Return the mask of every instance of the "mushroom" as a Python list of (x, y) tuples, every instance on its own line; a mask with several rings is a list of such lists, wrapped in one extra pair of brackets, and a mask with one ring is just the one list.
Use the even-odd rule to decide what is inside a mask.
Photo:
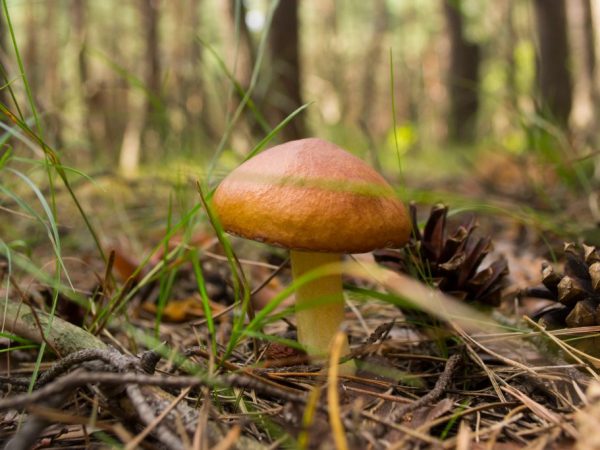
[[(404, 206), (385, 179), (361, 160), (331, 143), (317, 138), (310, 138), (289, 142), (273, 147), (246, 161), (224, 178), (215, 191), (212, 204), (225, 231), (238, 236), (290, 249), (292, 274), (295, 279), (324, 265), (341, 261), (343, 254), (368, 252), (380, 248), (404, 245), (410, 236), (410, 225)], [(298, 340), (312, 359), (327, 356), (332, 338), (338, 331), (344, 317), (344, 302), (341, 273), (323, 276), (298, 286), (295, 297)], [(349, 353), (347, 339), (342, 354)]]

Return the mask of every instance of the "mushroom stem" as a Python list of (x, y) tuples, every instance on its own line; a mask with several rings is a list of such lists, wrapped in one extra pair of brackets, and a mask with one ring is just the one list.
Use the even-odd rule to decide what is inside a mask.
[[(341, 273), (322, 277), (309, 282), (297, 288), (296, 293), (296, 313), (298, 340), (312, 358), (328, 357), (332, 340), (344, 319), (344, 300)], [(324, 265), (341, 261), (341, 254), (332, 253), (307, 252), (291, 250), (290, 254), (293, 278), (297, 279), (304, 274)], [(341, 354), (345, 355), (349, 353), (349, 347), (346, 339)]]

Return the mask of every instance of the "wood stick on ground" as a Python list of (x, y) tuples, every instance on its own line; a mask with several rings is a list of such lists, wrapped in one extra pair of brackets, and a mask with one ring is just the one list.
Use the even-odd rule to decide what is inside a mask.
[(456, 353), (448, 358), (444, 370), (436, 382), (432, 390), (422, 397), (411, 403), (403, 406), (397, 409), (391, 414), (390, 419), (393, 422), (397, 422), (405, 415), (419, 408), (435, 401), (441, 397), (446, 391), (450, 385), (453, 377), (462, 359), (462, 353)]
[[(36, 311), (36, 319), (29, 309), (18, 303), (2, 298), (0, 302), (0, 309), (4, 314), (4, 331), (26, 338), (38, 343), (43, 341), (39, 325), (45, 329), (44, 338), (64, 356), (83, 350), (98, 349), (106, 351), (110, 348), (99, 339), (84, 330), (57, 317), (52, 318), (44, 311)], [(90, 383), (101, 383), (124, 386), (128, 383), (135, 383), (134, 379), (143, 375), (136, 373), (88, 373), (76, 371), (68, 375), (61, 377), (28, 395), (19, 395), (0, 400), (1, 408), (17, 408), (43, 400), (52, 393), (64, 391), (71, 391), (77, 387)], [(144, 390), (145, 397), (155, 409), (159, 407), (157, 414), (174, 401), (173, 396), (159, 388), (159, 386), (171, 386), (186, 387), (195, 384), (187, 382), (165, 383), (156, 379), (149, 383), (153, 385)], [(239, 449), (263, 449), (264, 445), (247, 436), (240, 436), (236, 444)], [(179, 414), (186, 417), (189, 422), (196, 422), (198, 415), (197, 410), (182, 402), (177, 405)], [(209, 422), (207, 432), (214, 444), (222, 438), (223, 434), (217, 423)], [(111, 402), (112, 413), (118, 417), (133, 419), (117, 402)], [(137, 363), (137, 359), (125, 356), (115, 351), (119, 355)], [(52, 327), (46, 331), (49, 320), (52, 320)]]

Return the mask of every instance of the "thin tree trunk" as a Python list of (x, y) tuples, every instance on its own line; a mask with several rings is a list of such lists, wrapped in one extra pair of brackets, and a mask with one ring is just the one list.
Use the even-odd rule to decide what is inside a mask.
[[(145, 84), (151, 95), (155, 96), (155, 98), (160, 98), (161, 84), (161, 63), (159, 43), (159, 19), (160, 15), (159, 6), (159, 1), (155, 0), (140, 0), (140, 11), (142, 18), (142, 25), (144, 34), (145, 48), (145, 73), (144, 78)], [(147, 106), (149, 115), (156, 114), (157, 112), (152, 102), (148, 101)]]
[(534, 7), (539, 49), (537, 61), (537, 77), (539, 97), (538, 102), (539, 110), (542, 115), (567, 129), (572, 105), (572, 82), (569, 67), (570, 62), (569, 48), (567, 34), (567, 22), (565, 0), (534, 0)]
[(27, 37), (24, 48), (24, 62), (29, 84), (34, 93), (38, 92), (40, 81), (40, 74), (42, 71), (37, 66), (39, 62), (38, 32), (39, 28), (38, 17), (37, 19), (39, 5), (33, 2), (27, 2), (25, 12), (25, 25)]
[(158, 1), (152, 0), (138, 0), (140, 19), (144, 35), (144, 82), (148, 93), (141, 103), (137, 97), (138, 93), (128, 90), (128, 106), (129, 118), (124, 131), (119, 158), (119, 168), (124, 177), (132, 177), (136, 175), (141, 158), (141, 143), (144, 132), (154, 133), (158, 130), (160, 136), (163, 124), (161, 117), (161, 111), (157, 109), (157, 102), (160, 102), (161, 80), (161, 64), (159, 44), (159, 22), (160, 14)]
[(585, 50), (586, 70), (590, 80), (595, 80), (596, 76), (596, 35), (594, 27), (592, 4), (591, 0), (580, 0), (583, 17), (582, 21), (583, 23), (583, 30), (585, 37)]
[[(189, 122), (195, 122), (201, 112), (201, 106), (203, 102), (203, 81), (201, 75), (201, 68), (202, 50), (197, 38), (200, 25), (200, 15), (199, 11), (201, 0), (188, 0), (189, 5), (188, 14), (188, 32), (184, 38), (188, 40), (187, 46), (184, 41), (182, 43), (187, 49), (186, 53), (187, 65), (189, 69), (185, 74), (182, 84), (182, 92), (186, 101), (186, 111)], [(194, 103), (189, 103), (189, 98), (195, 98)]]
[[(275, 126), (285, 119), (292, 112), (303, 104), (301, 96), (301, 67), (299, 51), (299, 29), (298, 10), (299, 4), (298, 0), (285, 0), (280, 2), (274, 14), (272, 25), (269, 36), (273, 82), (268, 94), (267, 114), (271, 125)], [(304, 120), (304, 116), (300, 114), (282, 130), (281, 135), (282, 140), (291, 140), (305, 137), (306, 132)]]
[(507, 36), (507, 43), (505, 52), (506, 68), (506, 86), (508, 103), (513, 112), (518, 110), (518, 97), (517, 76), (515, 56), (515, 50), (518, 40), (514, 19), (514, 3), (511, 1), (507, 1), (505, 5), (506, 30)]
[(71, 9), (74, 35), (78, 43), (77, 53), (78, 71), (80, 82), (85, 83), (88, 78), (88, 67), (86, 55), (87, 35), (87, 15), (86, 0), (72, 0)]
[(311, 53), (316, 54), (316, 63), (320, 67), (320, 71), (329, 83), (332, 96), (331, 106), (327, 112), (323, 111), (325, 121), (329, 123), (343, 122), (348, 120), (348, 116), (352, 109), (350, 95), (348, 95), (347, 71), (343, 70), (343, 61), (337, 43), (340, 39), (339, 35), (338, 18), (340, 14), (340, 0), (321, 0), (318, 5), (318, 14), (320, 18), (318, 23), (319, 33), (324, 33), (328, 38), (319, 43), (320, 51)]
[(145, 121), (147, 108), (143, 105), (138, 105), (135, 99), (130, 98), (136, 93), (129, 90), (128, 95), (129, 99), (128, 104), (128, 109), (131, 113), (124, 132), (119, 155), (119, 172), (126, 178), (133, 178), (137, 175), (138, 171), (141, 154), (141, 139), (143, 128)]
[[(227, 106), (229, 112), (233, 111), (238, 107), (240, 102), (250, 85), (256, 59), (256, 52), (250, 31), (245, 20), (247, 11), (243, 0), (219, 0), (222, 19), (222, 38), (225, 45), (227, 67), (243, 92), (235, 91)], [(236, 128), (236, 135), (252, 135), (258, 138), (263, 137), (268, 126), (263, 124), (263, 118), (257, 118), (255, 113), (247, 107), (244, 111), (245, 122), (238, 122), (240, 126)], [(203, 122), (210, 124), (213, 120), (209, 117), (205, 117)]]
[(198, 70), (201, 54), (197, 37), (199, 25), (199, 10), (200, 0), (185, 0), (184, 8), (180, 2), (169, 3), (171, 20), (177, 25), (173, 38), (170, 42), (169, 56), (170, 64), (169, 90), (170, 94), (169, 99), (175, 102), (185, 115), (185, 127), (195, 122), (202, 109), (202, 93), (200, 71)]
[(587, 135), (594, 132), (596, 111), (595, 111), (598, 98), (598, 94), (595, 82), (596, 75), (595, 44), (595, 35), (593, 23), (592, 9), (590, 0), (573, 0), (567, 4), (567, 13), (569, 21), (569, 36), (571, 41), (573, 85), (573, 97), (572, 124)]
[(44, 68), (45, 80), (44, 96), (46, 99), (46, 104), (45, 109), (51, 111), (46, 120), (53, 144), (59, 148), (62, 147), (62, 96), (61, 80), (57, 61), (59, 61), (59, 46), (56, 31), (59, 27), (58, 20), (58, 16), (60, 4), (57, 0), (47, 0), (45, 3), (46, 15), (44, 23), (44, 57), (46, 61), (46, 67)]
[(246, 9), (243, 0), (220, 0), (219, 2), (223, 18), (222, 22), (223, 26), (223, 39), (226, 46), (226, 55), (228, 66), (236, 79), (243, 88), (247, 89), (250, 83), (253, 68), (255, 60), (255, 52), (250, 33), (245, 21)]
[(70, 6), (71, 18), (74, 40), (76, 42), (77, 64), (77, 70), (79, 83), (78, 87), (81, 106), (83, 110), (82, 117), (80, 117), (81, 125), (80, 127), (82, 135), (87, 134), (87, 138), (90, 145), (93, 150), (99, 147), (100, 142), (98, 137), (94, 131), (97, 127), (94, 123), (94, 117), (98, 117), (93, 111), (90, 101), (89, 89), (88, 85), (89, 81), (89, 72), (87, 56), (87, 0), (72, 0)]
[(372, 119), (377, 90), (377, 83), (379, 72), (377, 69), (382, 53), (385, 35), (389, 27), (389, 15), (386, 0), (375, 0), (374, 5), (374, 10), (373, 25), (369, 42), (366, 48), (364, 59), (364, 68), (361, 83), (361, 87), (362, 105), (360, 109), (360, 121), (370, 130), (374, 121)]
[[(204, 121), (202, 117), (209, 114), (205, 105), (206, 99), (204, 89), (204, 81), (202, 75), (202, 60), (203, 56), (202, 47), (198, 39), (199, 31), (201, 26), (200, 17), (200, 12), (201, 0), (188, 0), (189, 4), (189, 12), (187, 20), (189, 25), (188, 42), (186, 46), (189, 71), (183, 83), (183, 91), (185, 108), (187, 120), (190, 125), (208, 136), (215, 136), (217, 133), (212, 128), (209, 121)], [(202, 124), (202, 128), (198, 127)]]
[(449, 139), (460, 142), (471, 142), (475, 136), (475, 127), (479, 105), (479, 73), (481, 54), (479, 45), (468, 40), (464, 31), (463, 16), (461, 8), (462, 0), (444, 0), (444, 8), (450, 42), (450, 62), (448, 82), (450, 109), (448, 120)]

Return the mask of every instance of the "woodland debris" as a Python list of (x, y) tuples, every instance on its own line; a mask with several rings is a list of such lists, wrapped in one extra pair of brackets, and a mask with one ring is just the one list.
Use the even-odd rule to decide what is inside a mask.
[(433, 206), (423, 229), (419, 229), (416, 204), (410, 203), (410, 212), (412, 232), (408, 245), (399, 250), (386, 249), (374, 251), (375, 260), (381, 264), (396, 271), (409, 274), (426, 283), (431, 283), (442, 291), (457, 298), (470, 302), (474, 301), (493, 306), (499, 306), (502, 290), (506, 285), (506, 277), (508, 273), (508, 265), (504, 258), (497, 259), (484, 269), (480, 265), (493, 248), (490, 237), (476, 237), (474, 232), (478, 226), (473, 218), (452, 230), (448, 230), (448, 207), (440, 204)]
[(526, 296), (553, 300), (554, 304), (545, 307), (533, 317), (547, 328), (554, 329), (564, 327), (580, 327), (600, 325), (600, 251), (595, 247), (583, 244), (581, 248), (572, 243), (564, 243), (564, 252), (566, 259), (563, 272), (559, 272), (549, 263), (542, 264), (542, 285), (528, 288), (522, 292), (522, 296)]

